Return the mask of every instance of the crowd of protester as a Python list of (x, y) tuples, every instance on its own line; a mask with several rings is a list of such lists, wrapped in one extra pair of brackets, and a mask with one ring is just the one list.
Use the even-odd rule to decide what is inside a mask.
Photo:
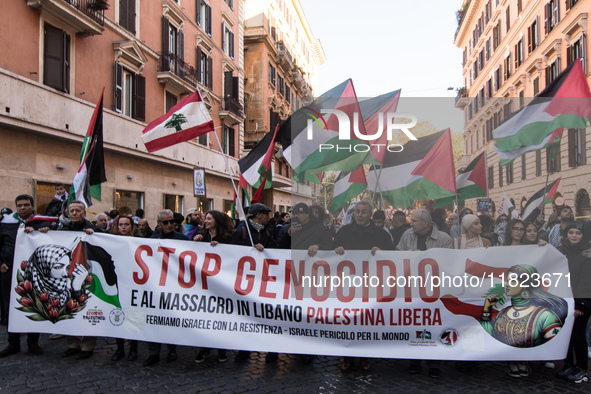
[[(428, 206), (421, 206), (410, 215), (410, 222), (405, 212), (396, 210), (389, 218), (383, 210), (375, 210), (368, 201), (358, 201), (350, 205), (344, 218), (335, 221), (320, 205), (296, 204), (290, 212), (274, 212), (264, 204), (256, 203), (248, 209), (246, 221), (232, 220), (226, 213), (214, 210), (203, 213), (194, 208), (188, 210), (186, 216), (166, 209), (159, 212), (152, 228), (142, 209), (133, 212), (125, 207), (96, 215), (95, 222), (88, 221), (84, 204), (76, 200), (65, 203), (68, 197), (63, 185), (58, 185), (44, 217), (36, 214), (34, 198), (25, 194), (15, 197), (16, 213), (8, 208), (3, 209), (0, 225), (0, 277), (2, 288), (0, 293), (1, 323), (7, 325), (16, 234), (19, 227), (24, 227), (26, 233), (37, 231), (82, 231), (88, 234), (102, 232), (119, 236), (206, 242), (214, 246), (226, 244), (250, 246), (260, 251), (269, 248), (300, 249), (313, 256), (320, 250), (333, 250), (341, 256), (347, 250), (367, 250), (374, 254), (379, 250), (402, 250), (411, 251), (445, 248), (463, 249), (536, 244), (542, 247), (555, 247), (566, 256), (573, 281), (572, 288), (575, 300), (575, 320), (567, 357), (557, 376), (578, 383), (588, 381), (587, 368), (588, 344), (587, 325), (591, 312), (591, 227), (589, 221), (575, 220), (571, 207), (564, 206), (545, 221), (542, 216), (533, 222), (527, 222), (501, 214), (493, 218), (487, 211), (477, 215), (467, 207), (454, 214), (440, 208), (433, 210)], [(61, 356), (82, 359), (92, 357), (96, 343), (96, 337), (67, 337), (67, 348)], [(527, 376), (532, 372), (529, 363), (525, 362), (506, 362), (506, 373), (513, 377)], [(7, 346), (0, 353), (0, 358), (21, 352), (20, 334), (10, 332)], [(161, 343), (149, 343), (145, 367), (160, 362)], [(44, 353), (39, 344), (39, 334), (27, 334), (28, 352), (35, 355)], [(482, 313), (481, 324), (490, 326), (490, 310), (498, 300), (488, 297)], [(125, 358), (125, 339), (116, 339), (116, 350), (111, 359), (115, 362)], [(428, 374), (435, 378), (441, 375), (439, 360), (427, 360)], [(212, 349), (203, 347), (197, 350), (195, 363), (202, 363), (210, 356)], [(128, 361), (135, 361), (138, 357), (138, 341), (129, 341)], [(477, 362), (457, 362), (455, 366), (464, 371), (478, 370)], [(89, 274), (82, 269), (73, 273), (72, 292), (81, 291), (76, 278)], [(177, 360), (176, 345), (167, 343), (167, 361), (173, 362)], [(421, 373), (421, 360), (410, 360), (408, 373), (415, 374)], [(234, 357), (236, 363), (248, 361), (251, 351), (239, 350)], [(355, 365), (355, 358), (344, 357), (340, 366), (344, 372)], [(228, 350), (217, 349), (217, 360), (222, 363), (228, 361)], [(359, 367), (366, 372), (371, 369), (370, 359), (359, 358)], [(278, 361), (278, 353), (267, 353), (266, 363)], [(303, 354), (301, 362), (310, 363), (314, 357)], [(528, 301), (513, 297), (512, 303)], [(554, 368), (553, 362), (547, 361), (544, 366)], [(524, 264), (521, 269), (527, 270), (532, 267)]]

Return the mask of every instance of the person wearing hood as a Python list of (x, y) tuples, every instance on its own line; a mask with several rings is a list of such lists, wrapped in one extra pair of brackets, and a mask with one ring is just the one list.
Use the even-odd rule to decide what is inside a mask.
[(575, 317), (569, 346), (563, 369), (557, 373), (558, 376), (575, 383), (588, 382), (588, 376), (587, 369), (588, 365), (587, 352), (587, 345), (585, 334), (591, 313), (591, 246), (589, 242), (591, 234), (590, 224), (576, 221), (567, 224), (564, 229), (565, 235), (561, 241), (560, 251), (565, 255), (568, 261), (572, 290), (575, 301)]
[(461, 225), (461, 235), (454, 239), (454, 249), (467, 249), (483, 247), (490, 247), (491, 243), (488, 239), (481, 236), (482, 232), (482, 225), (479, 218), (473, 214), (468, 214), (464, 216)]

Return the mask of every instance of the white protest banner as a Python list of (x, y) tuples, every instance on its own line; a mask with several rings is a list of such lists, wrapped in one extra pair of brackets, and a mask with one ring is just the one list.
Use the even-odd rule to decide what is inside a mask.
[(105, 234), (88, 235), (74, 232), (25, 233), (20, 231), (17, 240), (9, 328), (13, 332), (36, 332), (115, 337), (193, 346), (275, 352), (370, 357), (469, 360), (543, 360), (565, 358), (573, 321), (573, 304), (568, 267), (565, 257), (552, 247), (524, 246), (461, 250), (434, 249), (423, 252), (400, 252), (378, 251), (374, 257), (368, 251), (347, 251), (342, 257), (331, 251), (321, 251), (314, 258), (297, 251), (270, 249), (259, 252), (253, 248), (221, 244), (213, 247), (206, 243), (124, 237)]

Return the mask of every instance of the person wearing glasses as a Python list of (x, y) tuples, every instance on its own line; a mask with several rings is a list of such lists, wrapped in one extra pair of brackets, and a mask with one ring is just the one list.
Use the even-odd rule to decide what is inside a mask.
[[(159, 212), (157, 216), (158, 225), (161, 229), (161, 232), (153, 234), (150, 238), (157, 239), (189, 240), (185, 235), (174, 230), (175, 226), (174, 215), (172, 211), (168, 209), (166, 209)], [(149, 356), (143, 363), (144, 366), (150, 366), (159, 362), (160, 358), (161, 343), (155, 343), (149, 342)], [(168, 344), (168, 350), (167, 361), (172, 362), (177, 361), (176, 345)]]
[(501, 246), (508, 246), (525, 245), (525, 225), (523, 221), (519, 219), (511, 219), (508, 223), (506, 228), (504, 240)]

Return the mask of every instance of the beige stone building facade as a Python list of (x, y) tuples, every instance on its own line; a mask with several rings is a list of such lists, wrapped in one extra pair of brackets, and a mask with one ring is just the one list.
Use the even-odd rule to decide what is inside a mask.
[[(466, 0), (459, 13), (459, 24), (454, 44), (463, 50), (463, 68), (464, 88), (459, 91), (456, 106), (464, 111), (465, 118), (464, 139), (466, 152), (458, 168), (463, 168), (484, 150), (487, 154), (487, 173), (489, 188), (489, 195), (494, 203), (498, 204), (504, 191), (513, 200), (518, 211), (533, 194), (544, 187), (548, 174), (550, 182), (562, 176), (558, 191), (566, 204), (572, 206), (578, 216), (590, 215), (589, 192), (591, 188), (590, 168), (591, 128), (564, 130), (557, 162), (552, 162), (546, 150), (527, 153), (513, 162), (510, 166), (500, 167), (498, 155), (493, 150), (492, 131), (506, 118), (524, 106), (550, 83), (575, 59), (580, 59), (588, 82), (591, 82), (591, 66), (588, 59), (589, 47), (587, 36), (591, 25), (591, 0)], [(466, 202), (471, 208), (476, 209), (476, 200)], [(553, 210), (549, 203), (545, 211), (547, 215)]]
[[(267, 132), (275, 130), (277, 124), (287, 119), (291, 113), (300, 108), (314, 96), (318, 82), (318, 68), (326, 59), (321, 43), (313, 34), (299, 0), (248, 0), (246, 4), (244, 49), (245, 61), (245, 88), (246, 114), (244, 144), (247, 150), (252, 148)], [(276, 211), (286, 211), (298, 202), (314, 203), (320, 189), (319, 185), (295, 183), (290, 181), (291, 169), (279, 152), (275, 157), (273, 164), (273, 189), (265, 191), (263, 202)]]
[[(94, 107), (104, 86), (104, 133), (107, 182), (102, 185), (102, 201), (96, 201), (89, 211), (98, 212), (124, 206), (145, 209), (148, 219), (155, 219), (158, 210), (166, 208), (185, 214), (188, 208), (230, 210), (234, 191), (220, 150), (226, 152), (232, 172), (238, 177), (238, 160), (243, 151), (244, 119), (244, 61), (242, 44), (244, 32), (244, 0), (171, 0), (155, 1), (125, 0), (12, 0), (4, 3), (0, 19), (0, 110), (0, 137), (3, 147), (0, 163), (0, 206), (14, 208), (14, 197), (22, 192), (34, 195), (41, 213), (53, 195), (53, 185), (61, 182), (70, 184), (78, 168), (81, 145)], [(148, 155), (141, 139), (142, 131), (147, 124), (161, 115), (196, 88), (200, 90), (214, 122), (220, 147), (213, 133)], [(193, 178), (195, 169), (205, 170), (206, 196), (195, 196)]]

